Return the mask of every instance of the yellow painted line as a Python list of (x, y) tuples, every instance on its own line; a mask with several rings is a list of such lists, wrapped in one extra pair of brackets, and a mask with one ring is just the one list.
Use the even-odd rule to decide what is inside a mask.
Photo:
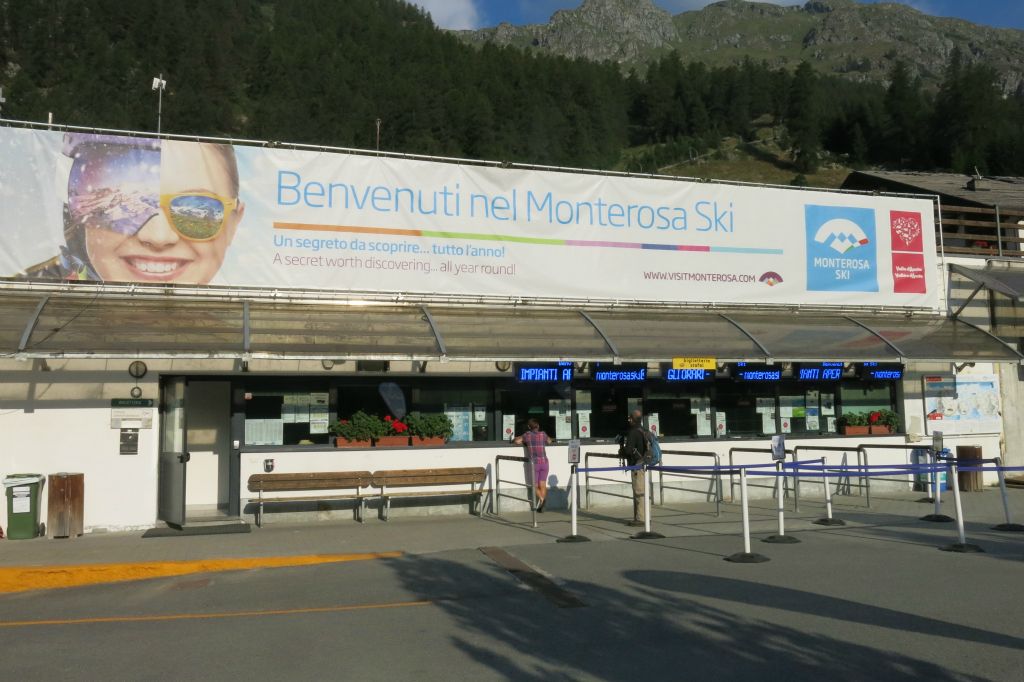
[(310, 555), (181, 561), (162, 561), (131, 563), (91, 564), (54, 566), (0, 567), (0, 593), (8, 593), (167, 577), (200, 573), (298, 566), (392, 558), (400, 557), (402, 552), (394, 552)]
[(110, 623), (151, 622), (252, 617), (353, 611), (415, 607), (434, 604), (429, 600), (417, 601), (323, 607), (214, 613), (200, 614), (173, 614), (142, 616), (119, 616), (70, 619), (61, 619), (26, 621), (0, 621), (0, 627), (20, 627), (50, 625), (72, 625)]

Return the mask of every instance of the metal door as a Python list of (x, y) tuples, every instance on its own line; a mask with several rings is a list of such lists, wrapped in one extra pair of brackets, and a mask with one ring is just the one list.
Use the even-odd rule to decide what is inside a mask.
[(185, 525), (185, 502), (186, 468), (189, 457), (187, 446), (187, 427), (185, 413), (185, 402), (187, 386), (185, 377), (164, 379), (161, 389), (160, 412), (160, 436), (158, 502), (158, 518), (171, 525), (180, 527)]

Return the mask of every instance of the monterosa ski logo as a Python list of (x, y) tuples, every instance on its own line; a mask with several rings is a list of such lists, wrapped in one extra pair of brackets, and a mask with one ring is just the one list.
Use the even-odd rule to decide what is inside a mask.
[(870, 241), (864, 232), (857, 224), (846, 218), (834, 218), (820, 226), (814, 236), (815, 241), (828, 247), (843, 255), (851, 250), (869, 243)]
[(807, 264), (807, 291), (831, 291), (878, 292), (876, 233), (876, 218), (874, 209), (853, 207), (814, 205), (805, 205), (805, 217)]
[(784, 281), (781, 275), (773, 271), (769, 271), (764, 273), (760, 276), (759, 281), (769, 286), (774, 286)]

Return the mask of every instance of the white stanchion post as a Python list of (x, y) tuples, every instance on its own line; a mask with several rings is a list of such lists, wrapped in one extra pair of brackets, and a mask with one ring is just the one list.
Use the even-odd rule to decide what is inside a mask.
[(569, 504), (571, 515), (571, 536), (577, 536), (577, 512), (575, 500), (576, 494), (576, 481), (577, 474), (574, 466), (570, 476)]
[(783, 469), (783, 462), (779, 460), (776, 464), (777, 480), (777, 507), (778, 535), (782, 536), (785, 535), (784, 526), (784, 501), (783, 497), (785, 488), (784, 479), (782, 475)]
[(1009, 508), (1004, 473), (1002, 469), (1003, 465), (1000, 457), (996, 457), (993, 462), (996, 464), (1002, 503), (1004, 509), (1005, 523), (994, 526), (994, 530), (1018, 532), (1024, 532), (1024, 525), (1012, 523)]
[(577, 534), (578, 525), (577, 522), (577, 494), (578, 476), (577, 465), (572, 463), (570, 471), (569, 494), (569, 505), (571, 521), (570, 530), (570, 535), (564, 538), (560, 538), (555, 541), (559, 542), (586, 542), (590, 539)]
[(966, 543), (962, 507), (958, 482), (957, 469), (957, 465), (955, 461), (951, 461), (949, 465), (949, 473), (947, 479), (947, 487), (952, 487), (956, 516), (958, 542), (952, 545), (940, 548), (949, 551), (964, 553), (973, 552), (981, 552), (983, 551), (979, 546)]
[[(934, 512), (921, 518), (921, 520), (936, 522), (950, 522), (954, 520), (948, 516), (941, 513), (940, 466), (940, 453), (933, 450), (932, 472), (934, 485)], [(947, 488), (949, 486), (948, 475), (947, 477)]]
[(634, 539), (649, 539), (664, 538), (664, 535), (651, 531), (651, 508), (650, 499), (652, 490), (649, 484), (651, 478), (649, 470), (645, 464), (641, 464), (639, 471), (642, 477), (642, 488), (644, 492), (643, 499), (644, 529), (645, 530), (630, 537)]
[(742, 468), (740, 474), (742, 513), (742, 521), (744, 545), (744, 553), (751, 553), (750, 534), (749, 509), (748, 504), (747, 489), (746, 470)]
[[(746, 472), (746, 468), (740, 468), (740, 475), (741, 501), (741, 512), (744, 548), (744, 552), (734, 554), (725, 558), (725, 560), (736, 563), (762, 563), (770, 560), (763, 555), (751, 553), (750, 536), (750, 527)], [(732, 476), (732, 471), (730, 468), (730, 476)]]
[(775, 543), (798, 543), (800, 540), (792, 536), (785, 535), (784, 521), (784, 491), (783, 460), (776, 460), (776, 475), (777, 481), (776, 485), (777, 501), (778, 533), (763, 539), (762, 542)]
[(833, 518), (832, 507), (832, 497), (830, 487), (829, 476), (826, 470), (826, 457), (821, 457), (821, 474), (823, 478), (826, 506), (826, 517), (813, 522), (814, 524), (828, 526), (841, 526), (846, 525), (844, 521)]
[(955, 463), (950, 463), (950, 474), (947, 479), (947, 487), (952, 487), (953, 494), (956, 513), (956, 521), (959, 543), (964, 544), (966, 539), (964, 530), (963, 515), (958, 483), (957, 466)]

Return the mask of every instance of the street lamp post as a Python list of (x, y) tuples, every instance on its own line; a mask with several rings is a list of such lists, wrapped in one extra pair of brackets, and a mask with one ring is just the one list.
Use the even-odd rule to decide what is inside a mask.
[(162, 73), (153, 79), (151, 89), (158, 91), (158, 118), (157, 135), (160, 137), (162, 120), (162, 92), (164, 91), (166, 84), (166, 80), (162, 79)]
[(382, 122), (380, 118), (375, 118), (376, 132), (376, 150), (379, 151), (380, 145), (380, 131)]

